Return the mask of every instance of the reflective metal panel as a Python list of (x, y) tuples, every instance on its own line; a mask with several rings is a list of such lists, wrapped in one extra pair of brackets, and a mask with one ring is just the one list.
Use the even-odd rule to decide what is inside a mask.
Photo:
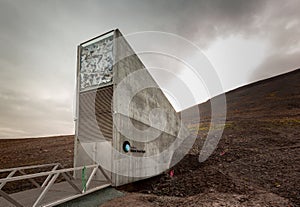
[(106, 35), (87, 43), (82, 46), (80, 57), (80, 91), (85, 91), (108, 85), (112, 83), (113, 75), (113, 33), (110, 33), (109, 36)]

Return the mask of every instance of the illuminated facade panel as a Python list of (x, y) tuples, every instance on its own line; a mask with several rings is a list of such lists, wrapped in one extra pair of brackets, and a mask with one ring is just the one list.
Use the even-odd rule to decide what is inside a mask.
[(88, 45), (82, 47), (80, 55), (80, 91), (85, 91), (108, 85), (112, 83), (113, 75), (113, 35), (103, 38), (102, 36), (100, 40), (93, 41), (93, 43), (88, 43)]

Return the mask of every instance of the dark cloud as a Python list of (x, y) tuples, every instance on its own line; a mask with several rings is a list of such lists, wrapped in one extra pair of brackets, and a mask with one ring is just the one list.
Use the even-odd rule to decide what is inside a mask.
[(260, 28), (263, 37), (268, 40), (270, 44), (270, 48), (267, 52), (267, 56), (265, 60), (254, 70), (253, 74), (249, 79), (251, 82), (259, 79), (266, 78), (290, 71), (295, 69), (300, 68), (300, 49), (299, 51), (300, 45), (300, 2), (298, 1), (289, 0), (287, 1), (279, 1), (270, 5), (264, 16), (263, 21)]
[(141, 31), (150, 30), (169, 32), (181, 35), (196, 43), (202, 48), (208, 48), (211, 43), (218, 38), (225, 38), (231, 35), (240, 35), (246, 38), (258, 37), (268, 42), (270, 46), (268, 56), (254, 72), (249, 82), (293, 69), (300, 65), (298, 61), (300, 41), (300, 1), (294, 0), (277, 1), (267, 0), (253, 0), (249, 1), (235, 0), (159, 0), (147, 1), (133, 0), (99, 1), (89, 0), (85, 1), (75, 0), (58, 1), (38, 0), (17, 1), (13, 0), (1, 0), (0, 5), (0, 117), (0, 137), (17, 136), (27, 136), (66, 133), (73, 132), (72, 109), (75, 80), (76, 58), (76, 46), (87, 39), (114, 28), (120, 28), (124, 34)]
[(267, 1), (263, 1), (255, 0), (251, 1), (229, 0), (224, 1), (220, 0), (209, 1), (203, 0), (193, 0), (189, 1), (169, 1), (163, 5), (164, 10), (161, 15), (167, 14), (174, 16), (174, 23), (176, 26), (176, 32), (181, 35), (198, 43), (202, 48), (207, 46), (217, 37), (225, 37), (234, 33), (242, 33), (246, 35), (257, 27), (257, 17), (261, 15), (267, 7)]

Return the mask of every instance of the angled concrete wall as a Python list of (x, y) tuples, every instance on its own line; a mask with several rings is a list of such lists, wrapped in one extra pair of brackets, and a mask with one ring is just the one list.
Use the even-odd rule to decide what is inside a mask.
[[(187, 136), (188, 132), (181, 124), (180, 118), (159, 87), (136, 54), (134, 52), (118, 30), (116, 31), (115, 52), (114, 79), (114, 91), (120, 90), (121, 94), (114, 94), (113, 109), (114, 107), (114, 123), (118, 123), (121, 133), (114, 124), (113, 146), (118, 151), (124, 153), (122, 145), (126, 140), (133, 146), (140, 150), (144, 150), (144, 153), (129, 152), (124, 156), (115, 156), (113, 163), (114, 171), (121, 173), (123, 175), (113, 175), (113, 183), (117, 186), (145, 178), (149, 175), (156, 175), (168, 169), (172, 158), (175, 146), (170, 146), (178, 136), (183, 139)], [(129, 104), (125, 100), (126, 98), (121, 96), (132, 97)], [(134, 159), (137, 157), (142, 157), (147, 158), (151, 157), (151, 159)], [(127, 129), (124, 135), (121, 131)], [(161, 152), (170, 150), (162, 155)], [(137, 130), (133, 129), (134, 126)]]
[[(106, 172), (111, 175), (112, 185), (117, 186), (143, 179), (161, 173), (169, 168), (177, 146), (189, 135), (188, 131), (182, 124), (180, 118), (144, 65), (118, 30), (113, 30), (113, 44), (112, 48), (113, 54), (113, 65), (110, 69), (111, 73), (95, 66), (99, 73), (104, 74), (105, 82), (97, 85), (97, 74), (92, 76), (89, 73), (80, 75), (80, 70), (84, 66), (84, 72), (89, 71), (96, 71), (89, 69), (89, 65), (90, 59), (100, 57), (91, 52), (90, 56), (88, 50), (83, 53), (81, 51), (85, 44), (79, 46), (78, 67), (78, 78), (77, 82), (84, 88), (81, 92), (79, 87), (77, 93), (77, 115), (75, 152), (74, 165), (80, 166), (97, 163), (100, 164), (105, 162), (107, 166), (111, 167), (111, 172)], [(97, 37), (94, 41), (93, 38), (88, 45), (92, 50), (100, 50), (98, 46), (92, 46), (98, 42)], [(124, 143), (129, 143), (131, 148), (127, 153), (124, 149)], [(104, 178), (99, 171), (94, 179), (100, 180)], [(88, 58), (88, 62), (83, 65), (82, 61)], [(93, 60), (93, 63), (102, 61), (101, 57), (98, 61)], [(94, 78), (93, 81), (88, 81), (90, 77)], [(106, 55), (111, 53), (105, 49)], [(80, 179), (80, 174), (74, 175)], [(101, 65), (106, 68), (107, 63)], [(84, 82), (80, 80), (84, 77)], [(111, 96), (113, 100), (111, 103)]]

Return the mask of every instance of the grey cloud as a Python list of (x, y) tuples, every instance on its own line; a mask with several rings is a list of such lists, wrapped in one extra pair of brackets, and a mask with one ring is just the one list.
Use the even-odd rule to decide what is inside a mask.
[(206, 47), (217, 37), (223, 36), (224, 37), (233, 33), (242, 33), (247, 34), (256, 27), (256, 17), (262, 14), (267, 6), (267, 1), (261, 1), (257, 0), (249, 1), (231, 0), (221, 1), (223, 0), (208, 1), (202, 0), (198, 1), (194, 1), (180, 1), (176, 3), (168, 2), (172, 6), (165, 5), (166, 10), (171, 10), (174, 15), (175, 13), (178, 21), (177, 23), (176, 21), (177, 33), (187, 38), (197, 42), (202, 47)]
[(87, 39), (114, 28), (120, 28), (124, 34), (147, 30), (158, 30), (179, 34), (196, 43), (203, 49), (208, 47), (217, 38), (238, 34), (246, 38), (258, 36), (270, 42), (270, 55), (256, 70), (251, 81), (291, 69), (299, 65), (297, 58), (298, 52), (294, 51), (299, 47), (300, 25), (300, 2), (296, 0), (277, 1), (261, 0), (244, 1), (240, 0), (188, 0), (144, 1), (136, 0), (98, 1), (70, 1), (47, 1), (33, 0), (24, 1), (2, 0), (0, 4), (0, 104), (0, 137), (5, 137), (15, 129), (15, 136), (27, 136), (45, 134), (68, 133), (73, 132), (72, 107), (75, 81), (76, 55), (76, 46)]
[(263, 36), (270, 41), (270, 46), (267, 57), (254, 71), (252, 77), (248, 78), (251, 82), (259, 79), (266, 78), (279, 74), (287, 72), (295, 69), (300, 68), (300, 61), (299, 57), (300, 53), (299, 49), (300, 47), (300, 2), (298, 1), (289, 0), (287, 1), (280, 1), (270, 4), (270, 8), (268, 10), (267, 15), (265, 15), (263, 23), (261, 25), (261, 31), (263, 31)]
[(300, 68), (300, 58), (299, 60), (300, 55), (300, 51), (290, 54), (274, 53), (276, 54), (271, 55), (267, 58), (265, 60), (262, 64), (260, 64), (258, 68), (254, 71), (252, 77), (249, 77), (250, 81), (256, 81), (258, 80), (267, 78), (284, 73)]
[[(273, 75), (289, 71), (300, 66), (300, 61), (297, 61), (296, 54), (291, 54), (300, 47), (300, 2), (296, 0), (279, 1), (263, 0), (244, 1), (238, 0), (228, 0), (224, 1), (220, 0), (208, 1), (181, 1), (171, 8), (179, 16), (177, 25), (177, 29), (179, 33), (197, 43), (202, 49), (208, 47), (217, 38), (225, 38), (231, 35), (240, 35), (246, 38), (258, 37), (269, 42), (270, 47), (267, 59), (257, 68), (252, 77), (249, 78), (250, 81), (254, 81), (263, 77), (267, 77), (266, 74)], [(275, 68), (273, 62), (276, 62), (277, 66)], [(285, 61), (293, 61), (288, 63)]]
[[(45, 135), (52, 134), (55, 128), (60, 131), (56, 133), (72, 133), (72, 106), (67, 102), (61, 102), (54, 99), (42, 99), (38, 96), (27, 95), (23, 92), (18, 92), (10, 90), (0, 91), (0, 118), (0, 138), (6, 138), (18, 136), (27, 137), (34, 135)], [(10, 136), (7, 132), (11, 132)]]
[[(291, 46), (292, 44), (299, 43), (299, 37), (300, 2), (296, 0), (279, 1), (265, 0), (254, 0), (250, 1), (234, 0), (215, 0), (211, 1), (201, 0), (193, 0), (189, 1), (164, 1), (160, 11), (162, 15), (173, 15), (174, 17), (173, 23), (176, 25), (176, 33), (181, 35), (198, 43), (202, 48), (208, 47), (210, 43), (218, 37), (225, 37), (234, 34), (239, 34), (247, 38), (254, 36), (260, 36), (266, 39), (269, 39), (272, 45), (276, 48), (284, 46)], [(286, 26), (292, 21), (296, 21), (292, 28), (286, 29)]]

